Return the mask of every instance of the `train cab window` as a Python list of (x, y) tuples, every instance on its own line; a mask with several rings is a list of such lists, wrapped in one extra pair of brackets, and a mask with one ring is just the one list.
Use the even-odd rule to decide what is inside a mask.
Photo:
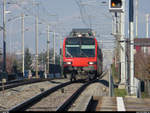
[(80, 43), (80, 39), (76, 38), (67, 38), (65, 43), (67, 44), (65, 45), (79, 45)]
[(94, 57), (95, 55), (95, 45), (81, 45), (81, 55), (84, 57)]
[(81, 44), (84, 45), (95, 45), (95, 41), (94, 38), (82, 38), (81, 40)]
[(65, 54), (67, 54), (64, 56), (69, 57), (95, 57), (95, 40), (92, 38), (87, 38), (84, 37), (80, 38), (70, 38), (66, 39), (65, 48), (65, 52), (66, 50)]
[(66, 45), (65, 54), (66, 52), (65, 56), (68, 57), (79, 57), (80, 56), (79, 52), (80, 54), (80, 47), (78, 46), (70, 46)]

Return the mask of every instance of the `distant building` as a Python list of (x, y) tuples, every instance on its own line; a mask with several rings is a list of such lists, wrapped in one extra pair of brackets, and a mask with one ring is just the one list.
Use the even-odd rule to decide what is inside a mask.
[(144, 51), (143, 52), (148, 54), (149, 56), (150, 54), (150, 38), (135, 38), (134, 41), (134, 46), (135, 44), (134, 48), (136, 49), (136, 52), (140, 51)]

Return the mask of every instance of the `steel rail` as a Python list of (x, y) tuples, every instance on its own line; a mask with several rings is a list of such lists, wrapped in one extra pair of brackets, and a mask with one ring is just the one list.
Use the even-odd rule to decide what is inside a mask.
[(65, 82), (67, 83), (63, 83), (54, 87), (42, 92), (42, 93), (39, 94), (23, 102), (22, 103), (15, 106), (8, 110), (8, 112), (15, 111), (23, 111), (27, 109), (38, 102), (43, 98), (60, 89), (63, 87), (64, 87), (73, 83), (74, 82)]
[(72, 95), (62, 104), (55, 110), (57, 111), (67, 111), (69, 108), (75, 101), (85, 89), (86, 87), (93, 83), (98, 81), (98, 79), (94, 79), (96, 80), (90, 81), (84, 84), (74, 93), (72, 94), (74, 95)]
[[(9, 84), (16, 83), (20, 81), (24, 81), (26, 79), (22, 79), (18, 80), (14, 80), (8, 81), (5, 83), (6, 85)], [(0, 87), (2, 83), (3, 82), (0, 82)]]
[[(86, 87), (93, 83), (98, 82), (100, 81), (98, 80), (102, 78), (103, 77), (104, 77), (107, 72), (107, 70), (103, 71), (101, 75), (101, 76), (103, 76), (98, 79), (95, 79), (84, 84), (72, 95), (61, 105), (58, 107), (56, 111), (67, 111), (69, 108), (81, 94), (85, 89)], [(92, 96), (91, 99), (90, 99), (86, 109), (87, 112), (88, 107), (91, 103), (91, 101), (93, 98)]]
[[(42, 78), (38, 78), (38, 79), (37, 78), (33, 78), (29, 79), (23, 78), (24, 79), (14, 80), (8, 81), (4, 84), (7, 85), (16, 83), (28, 81), (33, 81), (31, 80), (35, 81), (33, 80), (44, 80)], [(0, 82), (0, 86), (2, 86), (2, 82)]]
[[(70, 82), (71, 81), (64, 83), (63, 83), (47, 90), (42, 92), (42, 93), (39, 94), (23, 102), (22, 103), (15, 106), (8, 110), (8, 112), (15, 111), (22, 111), (26, 110), (41, 100), (41, 99), (62, 88), (75, 82)], [(95, 82), (97, 82), (100, 80), (96, 79), (95, 80), (87, 82), (83, 85), (71, 96), (60, 106), (55, 110), (58, 111), (63, 111), (68, 109), (70, 105), (74, 102), (85, 89), (86, 87)], [(80, 82), (84, 80), (77, 80), (76, 82)]]
[[(17, 87), (22, 85), (31, 84), (31, 83), (43, 82), (44, 81), (54, 80), (54, 79), (63, 79), (63, 78), (48, 78), (48, 79), (41, 79), (41, 78), (40, 79), (25, 79), (25, 80), (18, 80), (18, 81), (10, 82), (10, 83), (4, 84), (4, 89), (10, 89), (11, 88)], [(3, 90), (3, 86), (2, 85), (0, 85), (0, 91), (2, 91)], [(1, 84), (2, 84), (2, 83)]]

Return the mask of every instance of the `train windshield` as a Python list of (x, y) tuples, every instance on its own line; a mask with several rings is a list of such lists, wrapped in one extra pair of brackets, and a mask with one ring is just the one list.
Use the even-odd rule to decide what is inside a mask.
[(66, 50), (65, 55), (67, 57), (95, 57), (95, 42), (94, 38), (87, 38), (83, 37), (85, 38), (68, 38), (66, 39), (65, 52)]

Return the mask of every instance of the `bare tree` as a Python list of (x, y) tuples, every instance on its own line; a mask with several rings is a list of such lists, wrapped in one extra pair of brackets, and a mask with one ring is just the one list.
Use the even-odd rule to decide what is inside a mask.
[(12, 72), (13, 68), (12, 70), (13, 66), (13, 63), (16, 58), (15, 54), (11, 53), (13, 54), (7, 53), (6, 63), (7, 63), (6, 69), (8, 73), (8, 74), (12, 73)]
[(135, 77), (136, 77), (141, 80), (144, 81), (145, 85), (145, 92), (150, 95), (150, 55), (146, 54), (145, 54), (141, 51), (140, 51), (136, 53), (135, 56)]

